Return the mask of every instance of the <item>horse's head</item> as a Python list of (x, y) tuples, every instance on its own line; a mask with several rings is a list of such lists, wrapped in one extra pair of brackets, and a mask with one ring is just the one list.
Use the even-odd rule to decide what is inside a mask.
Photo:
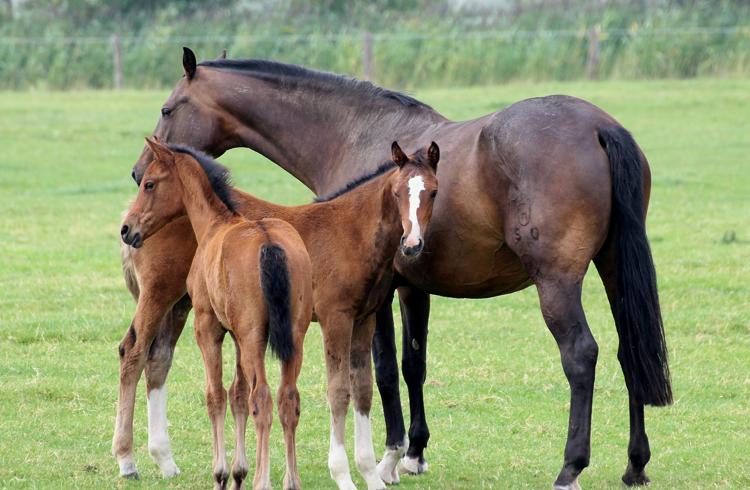
[(392, 158), (399, 168), (394, 177), (395, 181), (392, 186), (392, 190), (397, 203), (403, 229), (403, 233), (400, 243), (400, 251), (406, 258), (416, 258), (421, 252), (424, 246), (424, 235), (432, 215), (433, 207), (437, 195), (438, 183), (436, 172), (440, 154), (437, 144), (433, 141), (428, 148), (421, 149), (412, 155), (408, 156), (402, 151), (397, 142), (392, 143)]
[[(185, 144), (214, 156), (218, 157), (234, 145), (231, 139), (231, 132), (225, 130), (230, 123), (219, 109), (216, 100), (218, 95), (215, 86), (216, 72), (197, 65), (195, 54), (186, 46), (183, 50), (183, 63), (184, 75), (161, 108), (161, 114), (153, 136), (165, 143)], [(152, 161), (153, 157), (150, 147), (146, 145), (132, 170), (132, 178), (140, 185), (147, 166)]]
[(137, 197), (123, 221), (121, 229), (121, 238), (127, 244), (139, 249), (147, 238), (155, 233), (168, 223), (178, 217), (185, 214), (185, 207), (183, 202), (181, 184), (175, 168), (177, 158), (186, 158), (184, 154), (173, 151), (168, 147), (155, 140), (146, 138), (150, 159), (140, 184)]

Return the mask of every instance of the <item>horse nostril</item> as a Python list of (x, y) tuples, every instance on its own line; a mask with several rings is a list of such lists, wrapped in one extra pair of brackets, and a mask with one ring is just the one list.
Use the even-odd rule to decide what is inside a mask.
[(129, 231), (129, 226), (127, 225), (123, 225), (121, 229), (121, 236), (123, 237), (127, 236), (127, 235)]
[(131, 174), (132, 179), (136, 182), (137, 182), (137, 180), (135, 170), (134, 168)]
[(400, 245), (403, 247), (405, 243), (406, 239), (405, 235), (404, 237), (403, 235), (400, 240)]
[(416, 247), (414, 248), (420, 252), (423, 247), (423, 240), (420, 238)]

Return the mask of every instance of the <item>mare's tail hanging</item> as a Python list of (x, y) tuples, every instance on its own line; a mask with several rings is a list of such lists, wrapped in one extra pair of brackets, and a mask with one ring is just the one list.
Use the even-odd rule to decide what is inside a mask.
[(646, 235), (643, 186), (643, 158), (634, 140), (628, 131), (618, 125), (612, 125), (598, 130), (599, 141), (609, 158), (612, 178), (612, 210), (610, 226), (610, 234), (614, 233), (616, 252), (617, 295), (614, 309), (616, 325), (620, 341), (618, 356), (627, 382), (637, 400), (645, 404), (659, 406), (672, 404), (672, 396), (667, 349), (659, 302), (655, 270), (650, 248)]

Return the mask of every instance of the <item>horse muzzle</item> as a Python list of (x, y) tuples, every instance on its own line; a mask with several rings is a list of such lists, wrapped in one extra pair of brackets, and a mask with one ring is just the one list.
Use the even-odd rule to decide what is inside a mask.
[(414, 243), (407, 241), (405, 237), (402, 237), (401, 241), (400, 250), (401, 254), (405, 257), (412, 259), (416, 258), (422, 252), (424, 245), (424, 241), (420, 238)]
[(143, 239), (141, 233), (132, 229), (129, 225), (126, 224), (122, 226), (120, 233), (121, 233), (121, 237), (124, 243), (131, 246), (135, 248), (140, 248), (143, 244)]

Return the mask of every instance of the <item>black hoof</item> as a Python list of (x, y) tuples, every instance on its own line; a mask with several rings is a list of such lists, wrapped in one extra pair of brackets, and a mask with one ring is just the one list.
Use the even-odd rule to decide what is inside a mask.
[(625, 473), (622, 477), (622, 480), (625, 485), (629, 487), (638, 486), (644, 486), (649, 485), (650, 481), (646, 474), (644, 469), (636, 470), (629, 465)]

